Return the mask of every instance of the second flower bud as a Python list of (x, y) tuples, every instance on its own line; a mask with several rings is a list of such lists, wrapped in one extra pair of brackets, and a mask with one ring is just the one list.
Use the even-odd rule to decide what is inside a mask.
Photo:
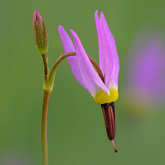
[(39, 10), (35, 10), (34, 14), (33, 15), (33, 26), (34, 38), (38, 48), (41, 55), (46, 55), (46, 54), (48, 50), (48, 38), (45, 25), (43, 18), (41, 17), (38, 11)]

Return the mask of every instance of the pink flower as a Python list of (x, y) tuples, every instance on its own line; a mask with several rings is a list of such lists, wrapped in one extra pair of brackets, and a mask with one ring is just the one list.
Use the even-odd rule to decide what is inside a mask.
[(64, 47), (65, 53), (74, 52), (76, 52), (76, 56), (72, 57), (68, 57), (68, 60), (71, 67), (73, 73), (78, 82), (86, 89), (87, 89), (97, 103), (101, 104), (110, 103), (116, 101), (118, 97), (118, 86), (119, 64), (119, 60), (116, 48), (115, 41), (111, 32), (108, 27), (107, 23), (104, 17), (103, 12), (101, 12), (100, 19), (99, 18), (96, 10), (95, 15), (95, 19), (98, 36), (99, 50), (99, 54), (100, 68), (104, 77), (105, 77), (105, 82), (102, 81), (98, 74), (95, 70), (86, 53), (79, 38), (76, 33), (72, 30), (70, 30), (71, 33), (74, 39), (74, 43), (73, 45), (72, 41), (67, 33), (62, 26), (58, 26), (59, 33)]
[(74, 40), (74, 45), (71, 39), (67, 33), (62, 26), (58, 26), (59, 33), (64, 47), (65, 53), (76, 52), (76, 56), (68, 57), (68, 60), (73, 73), (78, 82), (86, 89), (87, 89), (94, 99), (96, 103), (101, 104), (102, 109), (106, 127), (108, 137), (112, 142), (115, 152), (117, 152), (113, 139), (115, 138), (115, 118), (114, 103), (118, 98), (118, 86), (119, 64), (119, 59), (115, 43), (115, 41), (102, 12), (101, 11), (100, 18), (99, 18), (96, 10), (95, 15), (95, 21), (98, 35), (99, 53), (100, 68), (104, 78), (104, 82), (94, 68), (87, 54), (86, 53), (80, 40), (76, 33), (72, 30), (70, 30)]

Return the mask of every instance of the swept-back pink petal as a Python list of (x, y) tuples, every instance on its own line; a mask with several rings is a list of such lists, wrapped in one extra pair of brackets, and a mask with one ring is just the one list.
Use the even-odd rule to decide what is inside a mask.
[(106, 59), (104, 49), (104, 45), (101, 31), (100, 22), (98, 15), (98, 11), (96, 11), (95, 14), (95, 20), (96, 26), (98, 37), (99, 51), (99, 62), (100, 68), (104, 77), (105, 73), (105, 69), (106, 71), (105, 65), (106, 67), (105, 63)]
[(109, 94), (109, 90), (105, 85), (101, 79), (98, 74), (95, 70), (86, 53), (82, 45), (80, 40), (77, 35), (73, 30), (70, 30), (73, 36), (75, 44), (76, 53), (79, 69), (83, 83), (84, 83), (88, 91), (90, 92), (92, 96), (96, 96), (95, 95), (99, 90), (104, 91)]
[[(68, 34), (61, 25), (58, 28), (58, 29), (62, 42), (65, 52), (66, 53), (75, 52), (75, 49), (71, 39)], [(81, 78), (78, 65), (77, 58), (76, 56), (70, 56), (72, 57), (68, 57), (68, 60), (72, 71), (75, 77), (80, 84), (85, 88), (86, 88), (84, 83), (82, 82), (82, 78)]]
[[(101, 38), (103, 45), (102, 47), (103, 51), (102, 49), (103, 54), (99, 54), (101, 60), (104, 60), (104, 68), (105, 80), (105, 84), (109, 89), (110, 78), (111, 80), (111, 75), (113, 67), (113, 56), (112, 52), (111, 45), (110, 43), (107, 35), (108, 35), (105, 28), (104, 29), (104, 25), (101, 19), (101, 17), (99, 22), (100, 24), (100, 30)], [(100, 48), (100, 45), (99, 46)]]
[[(109, 59), (112, 60), (113, 60), (113, 67), (111, 72), (111, 67), (110, 69), (107, 65), (106, 74), (105, 72), (106, 76), (106, 84), (107, 86), (109, 82), (111, 85), (115, 85), (118, 89), (118, 83), (119, 67), (119, 59), (116, 47), (115, 41), (113, 36), (109, 28), (103, 13), (102, 11), (100, 17), (101, 30), (103, 31), (104, 41), (105, 41), (104, 44), (107, 44), (105, 49), (107, 50), (105, 51), (110, 51), (109, 54)], [(109, 65), (112, 63), (108, 64)]]

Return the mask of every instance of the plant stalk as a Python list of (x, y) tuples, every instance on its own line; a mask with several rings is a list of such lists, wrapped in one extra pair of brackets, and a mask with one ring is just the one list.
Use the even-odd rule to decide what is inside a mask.
[[(54, 84), (54, 79), (57, 68), (61, 61), (67, 57), (71, 56), (75, 56), (76, 54), (75, 52), (71, 52), (63, 55), (58, 58), (53, 67), (49, 75), (48, 72), (48, 68), (46, 59), (45, 55), (42, 56), (43, 60), (44, 68), (44, 96), (43, 103), (42, 120), (42, 153), (43, 165), (48, 165), (48, 150), (47, 133), (47, 126), (48, 110), (48, 106), (50, 97)], [(97, 70), (98, 74), (104, 83), (104, 78), (102, 73), (99, 67), (95, 61), (91, 58), (89, 56), (89, 58), (91, 62)]]
[[(48, 68), (47, 64), (46, 57), (47, 56), (43, 55), (42, 56), (44, 67), (44, 75), (47, 76), (48, 72)], [(46, 78), (46, 77), (45, 76), (45, 78)]]
[(43, 165), (48, 165), (48, 150), (47, 135), (47, 125), (48, 111), (48, 107), (50, 96), (51, 93), (47, 91), (44, 91), (43, 105), (42, 118), (42, 153)]

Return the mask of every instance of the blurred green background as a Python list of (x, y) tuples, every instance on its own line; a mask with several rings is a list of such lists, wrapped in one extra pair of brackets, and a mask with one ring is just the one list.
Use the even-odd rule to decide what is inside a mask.
[(5, 1), (1, 1), (0, 10), (1, 23), (0, 30), (0, 46), (1, 50), (0, 71), (1, 78), (0, 81), (0, 155), (2, 160), (4, 155), (20, 154), (26, 155), (28, 159), (34, 161), (36, 165), (41, 165), (41, 126), (42, 104), (43, 95), (42, 80), (43, 67), (42, 60), (36, 47), (33, 36), (32, 23), (33, 10), (38, 9), (45, 22), (47, 29), (49, 41), (49, 49), (48, 53), (49, 61), (49, 66), (52, 66), (57, 57), (64, 52), (58, 32), (58, 25), (62, 25), (66, 30), (73, 29), (77, 32), (88, 54), (98, 62), (98, 51), (97, 36), (94, 19), (94, 14), (95, 10), (103, 11), (115, 39), (120, 60), (119, 93), (120, 97), (116, 103), (116, 121), (117, 133), (115, 141), (117, 147), (119, 151), (117, 155), (114, 153), (111, 142), (107, 139), (102, 113), (100, 106), (95, 103), (90, 95), (75, 79), (66, 60), (61, 63), (56, 76), (55, 85), (50, 101), (48, 117), (48, 127), (49, 161), (49, 165), (65, 165), (83, 165), (118, 164), (131, 165), (148, 164), (152, 165), (165, 163), (164, 151), (165, 143), (165, 133), (164, 129), (165, 121), (165, 111), (160, 111), (144, 118), (136, 118), (128, 116), (125, 112), (123, 106), (123, 100), (122, 96), (125, 65), (131, 44), (140, 28), (147, 25), (157, 27), (165, 31), (165, 12), (164, 8), (165, 4), (165, 0), (97, 0), (93, 1), (85, 0), (82, 1), (76, 0), (65, 1), (61, 0), (51, 0), (47, 1), (41, 0), (30, 0), (26, 1), (16, 0), (9, 0)]

